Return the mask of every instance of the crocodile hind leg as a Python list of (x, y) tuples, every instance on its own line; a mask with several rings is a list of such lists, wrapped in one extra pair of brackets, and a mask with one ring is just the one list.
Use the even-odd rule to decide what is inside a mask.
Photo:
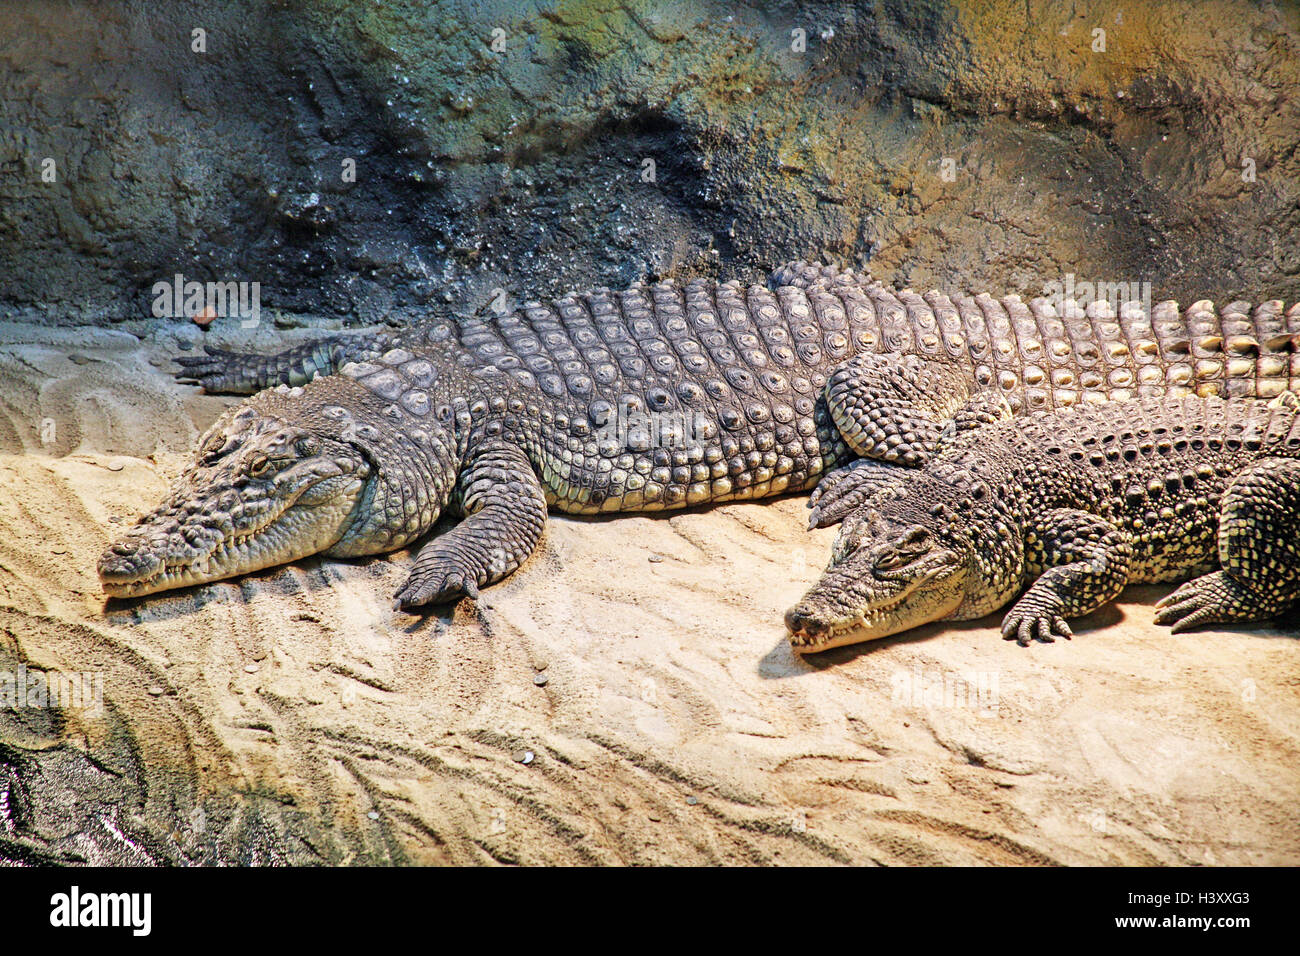
[(1026, 647), (1032, 639), (1051, 644), (1057, 637), (1072, 638), (1073, 634), (1064, 619), (1090, 613), (1116, 597), (1128, 582), (1132, 549), (1128, 535), (1100, 517), (1071, 509), (1054, 509), (1043, 514), (1024, 530), (1025, 567), (1030, 573), (1039, 568), (1046, 568), (1003, 619), (1002, 636)]
[(395, 596), (396, 606), (403, 609), (431, 603), (444, 603), (465, 596), (476, 599), (480, 588), (508, 576), (531, 554), (540, 539), (546, 520), (546, 498), (538, 477), (524, 452), (517, 446), (504, 442), (489, 442), (473, 453), (460, 477), (460, 495), (466, 518), (452, 530), (433, 539), (419, 551), (408, 580)]
[(393, 337), (389, 332), (374, 336), (357, 335), (327, 338), (269, 355), (234, 352), (205, 345), (205, 355), (178, 356), (175, 360), (182, 370), (176, 375), (179, 381), (201, 385), (209, 393), (250, 394), (278, 384), (302, 385), (319, 375), (333, 374), (346, 363), (375, 357), (392, 347)]
[(911, 355), (862, 353), (847, 361), (830, 376), (825, 387), (825, 397), (831, 417), (849, 447), (859, 456), (919, 468), (930, 457), (947, 424), (972, 397), (970, 378), (954, 363)]
[[(898, 485), (897, 469), (912, 462), (894, 463), (862, 458), (828, 472), (820, 481), (810, 498), (810, 529), (832, 526), (873, 498), (888, 493)], [(912, 406), (917, 422), (910, 427), (913, 434), (925, 434), (924, 444), (912, 449), (913, 455), (930, 454), (944, 443), (969, 430), (1012, 417), (1012, 409), (1001, 394), (980, 391), (955, 410), (945, 423), (942, 416), (951, 404), (944, 398), (935, 403), (936, 413)], [(892, 402), (908, 402), (908, 394), (882, 392), (880, 382), (891, 378), (887, 367), (879, 369), (873, 360), (870, 375), (859, 376), (853, 398), (844, 400), (845, 413), (872, 420), (873, 410), (888, 406)], [(946, 377), (950, 374), (950, 367), (942, 366), (935, 374)], [(886, 413), (897, 414), (897, 404)], [(897, 377), (907, 379), (906, 372)], [(871, 426), (863, 425), (864, 432)]]
[(904, 488), (899, 472), (904, 470), (899, 466), (868, 459), (856, 459), (848, 464), (832, 470), (823, 477), (811, 494), (808, 504), (810, 510), (809, 529), (829, 527), (838, 523), (872, 499), (889, 495)]
[(1174, 633), (1213, 623), (1249, 622), (1274, 618), (1300, 599), (1300, 462), (1288, 459), (1266, 459), (1247, 468), (1236, 477), (1223, 497), (1218, 533), (1219, 570), (1189, 581), (1157, 604), (1156, 623), (1171, 625)]

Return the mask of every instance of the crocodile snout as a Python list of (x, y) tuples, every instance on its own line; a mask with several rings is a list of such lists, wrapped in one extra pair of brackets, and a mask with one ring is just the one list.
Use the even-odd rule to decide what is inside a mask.
[(109, 547), (98, 560), (97, 569), (100, 579), (105, 582), (127, 582), (150, 576), (160, 568), (162, 562), (157, 550), (144, 547), (145, 542), (138, 540), (129, 540), (116, 543)]
[(814, 612), (809, 605), (802, 603), (786, 611), (784, 618), (787, 629), (793, 634), (800, 634), (810, 630), (814, 623)]

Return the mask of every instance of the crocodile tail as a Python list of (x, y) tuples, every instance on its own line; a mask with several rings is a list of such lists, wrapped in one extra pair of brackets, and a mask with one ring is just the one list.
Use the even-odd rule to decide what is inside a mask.
[(1300, 384), (1300, 305), (1287, 310), (1281, 301), (1268, 301), (1255, 305), (1237, 300), (1219, 309), (1204, 299), (1183, 310), (1172, 299), (1156, 303), (1148, 309), (1136, 302), (1120, 305), (1118, 315), (1106, 301), (1092, 302), (1084, 309), (1069, 301), (1058, 312), (1047, 299), (1035, 299), (1029, 305), (1036, 322), (1024, 330), (1042, 342), (1049, 365), (1048, 380), (1056, 387), (1051, 404), (1122, 399), (1136, 396), (1185, 395), (1274, 398)]
[(202, 385), (208, 393), (250, 394), (279, 384), (302, 385), (319, 375), (331, 374), (350, 361), (357, 361), (384, 352), (393, 337), (386, 332), (374, 336), (356, 335), (333, 336), (271, 354), (234, 352), (206, 345), (204, 355), (180, 356), (175, 359), (181, 370), (177, 375), (177, 380)]
[(807, 289), (816, 285), (831, 286), (861, 286), (871, 284), (873, 280), (867, 272), (800, 260), (783, 263), (769, 274), (768, 286), (773, 290), (787, 286)]
[(1187, 386), (1199, 394), (1271, 399), (1300, 386), (1300, 302), (1287, 309), (1279, 299), (1255, 304), (1237, 300), (1216, 311), (1213, 303), (1203, 300), (1194, 303), (1180, 315), (1175, 302), (1162, 302), (1153, 307), (1152, 323), (1163, 353), (1171, 366), (1176, 361)]
[(800, 288), (823, 329), (842, 330), (852, 352), (908, 352), (969, 366), (978, 386), (1003, 393), (1015, 412), (1152, 395), (1215, 395), (1273, 398), (1288, 389), (1300, 389), (1300, 303), (1287, 310), (1279, 300), (1255, 305), (1236, 301), (1219, 310), (1204, 300), (1181, 312), (1173, 300), (1147, 307), (1138, 302), (1123, 303), (1117, 312), (1106, 300), (1096, 300), (1083, 309), (1071, 299), (1059, 305), (1044, 296), (1025, 301), (1015, 294), (998, 298), (985, 294), (953, 298), (934, 290), (920, 295), (909, 289), (893, 290), (878, 282), (809, 284)]

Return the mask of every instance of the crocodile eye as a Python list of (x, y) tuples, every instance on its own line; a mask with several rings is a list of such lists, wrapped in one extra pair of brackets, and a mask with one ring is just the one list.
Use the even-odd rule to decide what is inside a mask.
[(915, 555), (895, 549), (878, 556), (873, 565), (875, 571), (892, 571), (897, 570), (910, 562)]
[(199, 452), (199, 462), (203, 465), (213, 465), (223, 456), (227, 444), (224, 437), (214, 436), (201, 446)]
[(265, 456), (260, 456), (251, 462), (248, 468), (248, 473), (254, 477), (262, 477), (266, 475), (270, 472), (272, 465), (270, 459)]
[(877, 557), (874, 563), (874, 570), (885, 572), (898, 570), (911, 563), (928, 551), (930, 546), (929, 535), (925, 530), (920, 528), (910, 531), (902, 541)]

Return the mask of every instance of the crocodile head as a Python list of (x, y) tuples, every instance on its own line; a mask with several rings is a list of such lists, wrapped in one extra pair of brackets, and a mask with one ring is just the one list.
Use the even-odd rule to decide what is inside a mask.
[(816, 585), (785, 615), (793, 649), (804, 654), (889, 636), (936, 620), (978, 617), (998, 607), (1019, 581), (1020, 556), (983, 484), (975, 481), (975, 492), (983, 501), (972, 501), (970, 489), (919, 473), (892, 495), (879, 496), (844, 520), (833, 550), (831, 562)]
[(167, 499), (114, 544), (99, 558), (98, 571), (104, 592), (113, 597), (132, 597), (227, 578), (298, 559), (333, 547), (348, 533), (371, 476), (372, 466), (358, 448), (318, 424), (292, 425), (255, 399), (224, 414), (202, 438), (196, 460), (174, 484)]

